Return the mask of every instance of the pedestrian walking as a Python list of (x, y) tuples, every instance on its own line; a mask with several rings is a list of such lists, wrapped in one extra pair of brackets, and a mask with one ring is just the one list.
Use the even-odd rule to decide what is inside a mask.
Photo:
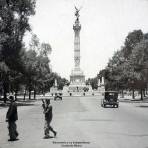
[(43, 99), (42, 102), (43, 102), (42, 106), (44, 111), (43, 112), (45, 116), (45, 120), (44, 131), (45, 137), (44, 135), (45, 140), (46, 138), (50, 138), (49, 131), (51, 131), (54, 135), (55, 138), (57, 134), (57, 132), (51, 127), (50, 123), (51, 124), (52, 119), (53, 115), (52, 110), (52, 105), (50, 103), (50, 99), (47, 100), (47, 98), (45, 103)]
[(18, 137), (17, 126), (15, 122), (17, 121), (15, 120), (18, 120), (17, 105), (14, 99), (14, 96), (11, 96), (9, 97), (10, 103), (6, 116), (6, 122), (8, 122), (8, 129), (10, 138), (9, 141), (13, 141), (18, 140), (17, 137)]

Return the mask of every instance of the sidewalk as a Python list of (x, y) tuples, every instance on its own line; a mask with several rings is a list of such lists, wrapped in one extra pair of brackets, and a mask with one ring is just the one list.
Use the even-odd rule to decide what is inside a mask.
[[(52, 96), (48, 96), (38, 95), (37, 94), (36, 99), (30, 99), (29, 101), (29, 98), (26, 98), (24, 101), (23, 96), (18, 96), (16, 103), (17, 103), (17, 106), (30, 106), (34, 105), (35, 102), (42, 99), (50, 99), (48, 98), (53, 99), (53, 97)], [(6, 103), (4, 103), (4, 102), (1, 98), (0, 100), (0, 109), (4, 108), (8, 108), (8, 107), (10, 103), (10, 102), (8, 99)]]
[[(35, 100), (24, 100), (26, 101), (22, 100), (18, 100), (17, 102), (16, 100), (17, 106), (28, 106), (35, 105), (33, 104), (37, 101)], [(10, 101), (8, 101), (5, 103), (2, 101), (0, 101), (0, 109), (4, 108), (8, 108), (8, 107), (10, 103)]]
[(132, 96), (129, 96), (125, 95), (124, 98), (121, 98), (119, 95), (119, 102), (123, 102), (132, 103), (148, 103), (148, 96), (144, 97), (143, 96), (143, 100), (141, 100), (141, 96), (139, 95), (135, 97), (135, 99), (132, 98)]

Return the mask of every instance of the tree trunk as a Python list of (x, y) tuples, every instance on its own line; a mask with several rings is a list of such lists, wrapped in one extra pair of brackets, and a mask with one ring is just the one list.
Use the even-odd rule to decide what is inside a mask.
[(4, 103), (6, 103), (7, 99), (7, 93), (5, 88), (4, 90)]
[(141, 100), (143, 100), (143, 93), (142, 89), (140, 90), (141, 96)]
[(34, 99), (36, 99), (36, 90), (34, 88)]
[(135, 90), (133, 88), (132, 93), (132, 99), (135, 99)]
[(29, 101), (31, 98), (31, 91), (29, 89)]
[(17, 90), (15, 90), (15, 101), (17, 101)]
[(146, 90), (144, 91), (146, 91), (146, 95), (148, 95), (148, 88), (146, 86)]
[(7, 90), (5, 82), (3, 85), (3, 94), (4, 98), (2, 99), (4, 99), (4, 103), (6, 103), (7, 99)]
[(145, 89), (144, 88), (143, 93), (144, 97), (146, 97)]
[(123, 99), (124, 97), (124, 91), (122, 89), (121, 93)]
[(29, 101), (31, 98), (31, 89), (29, 87)]
[(24, 98), (23, 100), (27, 99), (26, 98), (26, 89), (25, 87)]

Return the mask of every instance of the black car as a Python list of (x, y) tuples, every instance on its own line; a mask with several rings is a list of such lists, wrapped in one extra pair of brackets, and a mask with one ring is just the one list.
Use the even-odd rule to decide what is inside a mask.
[(109, 106), (113, 107), (117, 107), (118, 109), (119, 105), (118, 96), (118, 92), (116, 91), (105, 91), (104, 96), (104, 97), (101, 101), (101, 106), (104, 107)]
[(55, 93), (54, 100), (59, 100), (57, 99), (62, 100), (62, 93)]

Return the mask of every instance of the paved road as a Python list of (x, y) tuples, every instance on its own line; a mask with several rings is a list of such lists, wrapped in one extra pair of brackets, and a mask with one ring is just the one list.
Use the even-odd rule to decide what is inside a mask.
[(91, 97), (66, 97), (61, 101), (50, 101), (53, 105), (54, 109), (54, 116), (52, 124), (54, 128), (59, 132), (56, 138), (47, 139), (43, 139), (44, 134), (43, 136), (44, 119), (41, 106), (41, 101), (37, 101), (34, 105), (30, 106), (18, 107), (19, 117), (19, 121), (17, 122), (18, 128), (20, 141), (10, 142), (7, 141), (8, 137), (7, 124), (4, 122), (7, 109), (0, 109), (0, 148), (42, 148), (47, 147), (55, 148), (74, 147), (91, 148), (148, 148), (148, 103), (127, 103), (121, 102), (119, 108), (104, 108), (100, 107), (100, 97), (93, 96)]

